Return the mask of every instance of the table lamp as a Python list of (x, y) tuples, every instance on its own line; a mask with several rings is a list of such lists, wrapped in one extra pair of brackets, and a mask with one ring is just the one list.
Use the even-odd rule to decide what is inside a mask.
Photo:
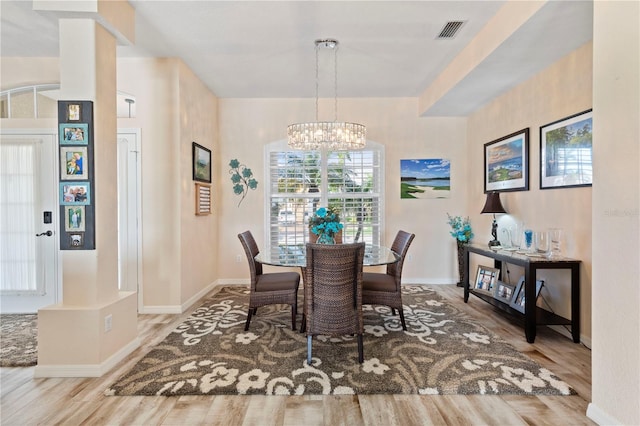
[(480, 214), (493, 213), (493, 220), (491, 234), (493, 236), (493, 240), (489, 241), (488, 245), (491, 247), (500, 246), (500, 242), (497, 238), (497, 223), (495, 215), (497, 213), (507, 213), (501, 203), (499, 193), (494, 191), (492, 191), (487, 193), (487, 196), (485, 204)]

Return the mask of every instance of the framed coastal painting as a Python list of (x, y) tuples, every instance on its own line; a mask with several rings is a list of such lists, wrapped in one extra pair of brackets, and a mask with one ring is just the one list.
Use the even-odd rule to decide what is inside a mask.
[(485, 144), (484, 148), (484, 193), (494, 191), (498, 192), (515, 191), (529, 190), (529, 127)]
[(401, 172), (400, 181), (400, 189), (401, 199), (433, 199), (450, 198), (450, 193), (451, 189), (450, 184), (450, 160), (438, 158), (436, 159), (412, 159), (400, 160), (400, 168)]
[(192, 163), (193, 180), (207, 183), (211, 183), (212, 179), (211, 160), (211, 150), (208, 149), (194, 142), (192, 144), (192, 157), (193, 165)]
[(593, 178), (592, 153), (592, 110), (587, 110), (540, 127), (540, 189), (565, 188), (574, 187), (591, 186)]

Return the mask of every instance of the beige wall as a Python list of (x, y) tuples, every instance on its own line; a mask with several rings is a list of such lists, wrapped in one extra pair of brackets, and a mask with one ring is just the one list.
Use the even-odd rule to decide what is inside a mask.
[(640, 2), (605, 2), (595, 1), (594, 6), (594, 29), (593, 66), (594, 130), (593, 240), (593, 310), (592, 401), (587, 414), (601, 424), (640, 425), (640, 287), (638, 278), (640, 274), (640, 154), (638, 139), (640, 131)]
[[(529, 191), (501, 192), (501, 200), (508, 214), (499, 217), (498, 224), (506, 228), (518, 222), (523, 222), (533, 230), (545, 230), (552, 227), (564, 228), (565, 236), (563, 250), (565, 255), (581, 260), (581, 334), (588, 343), (591, 335), (591, 192), (591, 187), (540, 190), (540, 156), (539, 127), (562, 118), (592, 108), (592, 79), (591, 75), (592, 59), (592, 45), (588, 43), (520, 85), (496, 99), (470, 116), (468, 124), (468, 143), (471, 160), (469, 164), (469, 203), (472, 222), (476, 224), (478, 242), (489, 241), (492, 216), (479, 214), (485, 201), (484, 188), (484, 144), (522, 129), (529, 128)], [(538, 277), (546, 280), (543, 295), (554, 311), (570, 318), (570, 276), (568, 271), (546, 271), (538, 271)], [(511, 282), (515, 284), (522, 273), (522, 269), (510, 265)], [(499, 238), (503, 237), (499, 227)]]
[[(405, 98), (393, 99), (340, 99), (339, 101), (339, 119), (361, 123), (367, 125), (367, 138), (385, 146), (386, 153), (385, 222), (384, 241), (390, 245), (399, 228), (415, 233), (416, 237), (409, 251), (412, 258), (405, 263), (403, 279), (407, 282), (452, 283), (457, 281), (457, 271), (454, 239), (449, 236), (446, 213), (462, 214), (466, 212), (467, 187), (466, 118), (419, 118), (417, 114), (417, 100)], [(238, 233), (250, 228), (260, 246), (264, 245), (265, 168), (264, 147), (267, 143), (285, 139), (287, 124), (314, 119), (314, 99), (220, 99), (220, 166), (218, 175), (220, 180), (219, 233), (220, 246), (217, 255), (220, 279), (248, 279), (249, 272), (241, 245), (237, 238)], [(451, 160), (452, 188), (450, 200), (400, 200), (400, 159), (445, 158)], [(238, 208), (239, 197), (233, 194), (228, 164), (234, 157), (251, 169), (259, 183), (258, 190), (250, 192)], [(333, 108), (332, 100), (323, 100), (320, 105), (321, 112)], [(239, 254), (242, 262), (235, 262)]]
[(217, 99), (179, 59), (138, 58), (134, 59), (118, 59), (118, 89), (136, 96), (136, 118), (118, 121), (121, 127), (138, 127), (142, 129), (142, 177), (143, 293), (145, 309), (153, 311), (176, 311), (188, 300), (216, 280), (216, 215), (195, 217), (194, 183), (192, 179), (191, 158), (193, 141), (215, 151), (217, 108)]
[[(179, 66), (180, 142), (180, 211), (181, 233), (180, 237), (181, 273), (180, 279), (181, 291), (181, 305), (196, 295), (209, 285), (213, 284), (217, 277), (218, 230), (216, 214), (195, 216), (195, 184), (192, 178), (192, 141), (212, 150), (212, 158), (217, 156), (218, 145), (217, 140), (217, 100), (203, 84), (184, 63), (180, 62)], [(221, 170), (217, 165), (211, 170)], [(214, 198), (218, 192), (214, 190)]]

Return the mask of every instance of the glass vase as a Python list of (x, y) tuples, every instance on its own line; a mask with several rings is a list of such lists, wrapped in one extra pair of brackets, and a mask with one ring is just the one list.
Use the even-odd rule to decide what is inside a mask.
[(328, 233), (321, 233), (318, 237), (318, 238), (316, 242), (318, 244), (335, 244), (335, 239), (333, 235), (329, 235)]

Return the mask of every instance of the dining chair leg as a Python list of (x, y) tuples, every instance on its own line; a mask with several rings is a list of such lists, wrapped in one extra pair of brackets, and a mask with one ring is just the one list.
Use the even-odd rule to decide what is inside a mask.
[(254, 308), (249, 308), (245, 325), (244, 331), (248, 331), (250, 322), (252, 317), (252, 313), (254, 313)]
[(292, 304), (291, 307), (292, 328), (293, 331), (297, 330), (296, 329), (296, 324), (297, 308), (297, 304)]
[(407, 331), (405, 319), (403, 311), (403, 309), (398, 309), (401, 321), (403, 331)]
[(310, 335), (308, 336), (307, 337), (307, 349), (308, 353), (307, 358), (307, 364), (310, 365), (311, 365), (312, 352), (312, 336)]
[(303, 312), (302, 317), (301, 325), (300, 332), (300, 333), (304, 333), (306, 330), (306, 316)]
[(394, 317), (396, 315), (395, 308), (391, 308), (392, 314)]
[(362, 334), (358, 334), (357, 338), (358, 344), (358, 360), (360, 364), (362, 364), (364, 360), (363, 349), (363, 338)]
[(256, 315), (257, 313), (257, 307), (253, 308), (253, 315)]

